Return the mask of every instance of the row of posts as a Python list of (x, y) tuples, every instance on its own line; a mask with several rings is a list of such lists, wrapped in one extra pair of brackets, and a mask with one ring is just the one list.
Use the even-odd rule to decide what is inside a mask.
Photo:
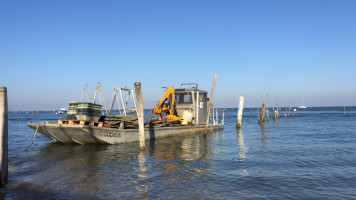
[[(259, 104), (257, 100), (257, 113), (258, 123), (260, 124), (266, 120), (269, 121), (269, 117), (268, 100), (268, 93), (267, 96), (267, 103), (265, 107), (265, 105), (262, 96), (261, 99), (261, 112), (259, 112)], [(278, 97), (277, 95), (277, 100), (276, 109), (274, 108), (272, 108), (273, 113), (272, 116), (274, 120), (275, 120), (281, 117), (280, 110), (280, 108), (278, 104)], [(284, 116), (285, 118), (290, 117), (290, 109), (291, 111), (290, 102), (290, 98), (289, 101), (289, 108), (287, 104), (286, 103)], [(266, 119), (265, 117), (266, 115)]]
[[(258, 123), (261, 124), (266, 120), (269, 121), (269, 117), (268, 100), (268, 95), (267, 93), (266, 104), (265, 106), (262, 96), (261, 99), (261, 112), (259, 112), (259, 104), (257, 99), (257, 113)], [(236, 124), (236, 128), (241, 128), (241, 124), (243, 109), (244, 100), (244, 96), (240, 96), (239, 101), (238, 111)], [(277, 97), (277, 102), (276, 109), (274, 108), (272, 108), (273, 111), (272, 116), (274, 120), (275, 120), (281, 117), (280, 111), (279, 113), (280, 108), (278, 104), (278, 95)], [(286, 104), (284, 116), (286, 118), (290, 116), (290, 109), (291, 111), (290, 102), (290, 98), (289, 100), (289, 107), (287, 107), (287, 104)]]

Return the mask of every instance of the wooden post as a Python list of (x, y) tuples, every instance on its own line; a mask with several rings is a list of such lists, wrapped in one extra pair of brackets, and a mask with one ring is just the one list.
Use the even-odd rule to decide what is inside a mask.
[(213, 93), (215, 88), (217, 76), (215, 73), (214, 79), (213, 86), (210, 94), (208, 103), (207, 108), (207, 114), (205, 122), (206, 122), (205, 124), (205, 128), (207, 131), (208, 125), (210, 114), (210, 107), (212, 100)]
[(277, 117), (275, 118), (280, 118), (279, 110), (278, 101), (278, 94), (277, 97), (277, 106), (276, 110), (277, 108), (276, 115)]
[(288, 117), (290, 117), (291, 103), (291, 98), (289, 98), (289, 104)]
[(262, 104), (261, 107), (261, 112), (259, 120), (259, 124), (262, 124), (263, 120), (264, 110), (264, 104)]
[(262, 115), (262, 122), (266, 121), (265, 120), (265, 105), (263, 101), (262, 108), (263, 106)]
[(243, 111), (244, 97), (245, 96), (240, 96), (239, 100), (238, 113), (237, 117), (236, 128), (241, 128), (241, 123)]
[(256, 107), (257, 116), (258, 122), (259, 120), (259, 110), (258, 112), (259, 108), (259, 104), (257, 99), (257, 109)]
[(223, 110), (222, 115), (222, 124), (224, 127), (224, 115), (225, 115)]
[(344, 115), (346, 115), (346, 106), (344, 106)]
[(142, 150), (145, 146), (144, 126), (144, 121), (143, 116), (144, 118), (143, 107), (143, 100), (141, 90), (141, 83), (139, 82), (135, 82), (134, 86), (135, 90), (135, 92), (137, 103), (137, 112), (139, 127), (139, 137), (140, 147)]
[(8, 182), (8, 117), (7, 92), (7, 88), (5, 87), (0, 87), (0, 177), (0, 187), (1, 187), (5, 186)]
[(268, 122), (269, 120), (269, 116), (268, 103), (268, 95), (267, 93), (267, 97), (266, 101), (267, 99), (266, 112), (266, 116)]

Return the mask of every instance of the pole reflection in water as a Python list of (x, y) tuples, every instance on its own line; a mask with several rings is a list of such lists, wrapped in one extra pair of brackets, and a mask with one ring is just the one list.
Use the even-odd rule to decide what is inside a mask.
[[(138, 177), (141, 179), (136, 180), (136, 187), (135, 185), (136, 190), (135, 194), (146, 194), (148, 188), (145, 183), (146, 177), (147, 177), (146, 173), (147, 169), (145, 166), (146, 159), (145, 156), (145, 151), (144, 149), (140, 149), (140, 152), (138, 156), (138, 162), (139, 170)], [(147, 199), (147, 197), (148, 196), (144, 195), (146, 197), (142, 199)]]
[(238, 150), (238, 160), (242, 161), (246, 158), (247, 148), (245, 147), (244, 140), (243, 136), (242, 131), (241, 129), (237, 129), (237, 134)]
[(267, 142), (266, 131), (264, 125), (259, 126), (261, 127), (261, 147), (263, 151), (264, 149), (264, 151), (268, 150), (267, 146), (268, 140)]
[(139, 157), (138, 155), (139, 165), (140, 172), (139, 177), (142, 178), (146, 178), (146, 169), (145, 164), (144, 166), (146, 160), (145, 155), (144, 149), (141, 149), (140, 152)]
[[(239, 162), (244, 162), (246, 158), (246, 154), (248, 151), (244, 143), (244, 137), (243, 139), (242, 129), (238, 128), (237, 130), (236, 128), (237, 133), (237, 137), (238, 151), (238, 155), (236, 160)], [(241, 169), (240, 171), (239, 169), (239, 174), (243, 176), (245, 176), (249, 175), (247, 169)]]

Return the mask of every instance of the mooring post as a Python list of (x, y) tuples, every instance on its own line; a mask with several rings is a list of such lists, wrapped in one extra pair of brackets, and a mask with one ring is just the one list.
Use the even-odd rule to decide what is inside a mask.
[(140, 147), (142, 150), (145, 146), (144, 125), (144, 118), (143, 120), (144, 115), (143, 110), (144, 112), (143, 105), (143, 100), (141, 90), (141, 83), (139, 82), (135, 82), (134, 84), (135, 92), (137, 103), (137, 112), (139, 127), (139, 139)]
[(266, 98), (267, 103), (266, 108), (266, 116), (268, 122), (269, 120), (269, 114), (268, 101), (268, 93), (267, 96), (267, 100)]
[(259, 110), (258, 112), (259, 108), (259, 104), (257, 99), (257, 108), (256, 106), (257, 118), (259, 122)]
[(288, 117), (290, 117), (291, 103), (291, 98), (289, 98), (289, 104)]
[(208, 125), (210, 114), (210, 107), (212, 100), (213, 93), (215, 88), (217, 76), (215, 73), (214, 78), (214, 80), (211, 92), (210, 94), (208, 103), (207, 108), (207, 114), (205, 122), (205, 128), (207, 131)]
[(238, 112), (236, 126), (237, 128), (241, 128), (241, 123), (243, 111), (244, 97), (245, 96), (240, 96), (239, 101)]
[(5, 87), (0, 87), (0, 169), (1, 167), (0, 176), (0, 187), (1, 187), (5, 186), (8, 182), (8, 117), (7, 92), (7, 88)]
[(344, 115), (346, 115), (346, 106), (344, 106)]
[(262, 124), (263, 120), (264, 110), (264, 105), (262, 102), (261, 108), (261, 112), (260, 117), (258, 122), (260, 123), (258, 124)]

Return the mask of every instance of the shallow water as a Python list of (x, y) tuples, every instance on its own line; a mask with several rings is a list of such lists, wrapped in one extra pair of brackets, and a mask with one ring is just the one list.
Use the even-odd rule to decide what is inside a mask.
[[(0, 198), (11, 199), (69, 199), (74, 198), (97, 199), (196, 199), (288, 199), (355, 199), (356, 195), (356, 107), (347, 107), (345, 116), (343, 107), (329, 107), (327, 108), (310, 108), (297, 112), (291, 112), (291, 116), (274, 121), (272, 119), (261, 126), (257, 123), (257, 114), (255, 109), (245, 109), (242, 124), (242, 129), (238, 132), (235, 127), (237, 109), (227, 109), (225, 115), (225, 129), (207, 134), (190, 134), (147, 141), (145, 151), (140, 151), (138, 143), (118, 145), (67, 145), (54, 142), (38, 134), (29, 151), (23, 151), (31, 142), (34, 131), (25, 125), (31, 120), (31, 112), (9, 113), (9, 184), (0, 190)], [(35, 112), (32, 117), (34, 122), (57, 120), (60, 116), (50, 112)]]

